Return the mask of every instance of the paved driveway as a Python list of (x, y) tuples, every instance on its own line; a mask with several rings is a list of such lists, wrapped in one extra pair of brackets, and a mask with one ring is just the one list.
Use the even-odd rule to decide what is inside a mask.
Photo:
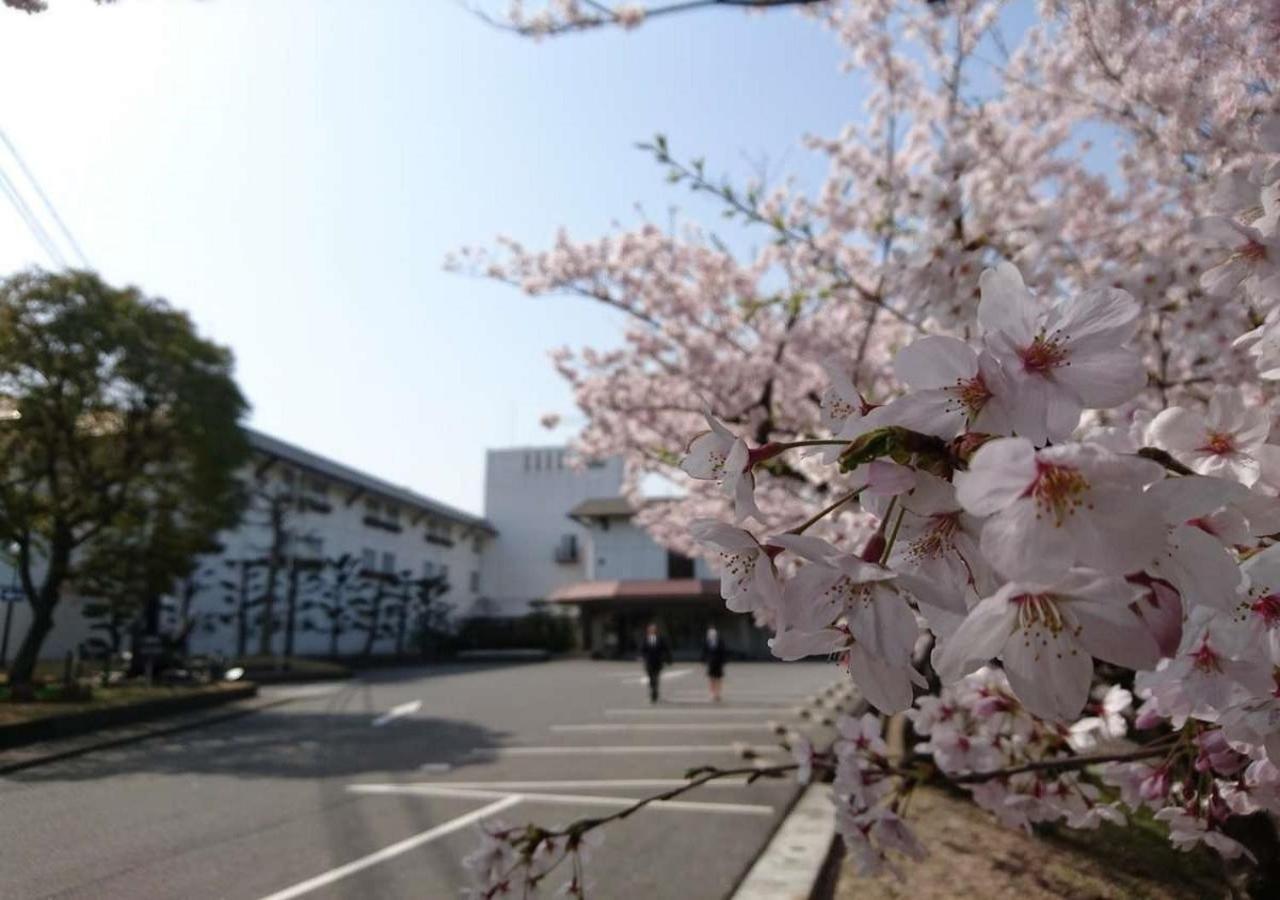
[[(459, 861), (475, 844), (475, 823), (486, 818), (555, 825), (606, 812), (677, 782), (686, 769), (702, 764), (734, 765), (743, 743), (780, 758), (770, 721), (807, 731), (816, 727), (794, 711), (809, 698), (842, 682), (834, 666), (813, 664), (741, 664), (729, 666), (725, 704), (710, 706), (698, 667), (677, 665), (664, 676), (664, 702), (652, 707), (637, 664), (571, 661), (525, 665), (444, 667), (379, 673), (339, 685), (270, 689), (299, 695), (293, 702), (229, 721), (34, 768), (0, 779), (0, 896), (7, 898), (275, 898), (457, 898), (467, 881)], [(791, 781), (704, 787), (666, 808), (652, 807), (608, 829), (591, 862), (592, 897), (719, 898), (727, 895), (768, 839), (796, 792)]]

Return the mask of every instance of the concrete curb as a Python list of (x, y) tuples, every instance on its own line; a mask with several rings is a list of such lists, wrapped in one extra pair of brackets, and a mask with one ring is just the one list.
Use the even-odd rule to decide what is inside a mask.
[(732, 896), (732, 900), (808, 900), (821, 895), (820, 890), (830, 879), (826, 877), (832, 861), (837, 838), (830, 784), (810, 784), (803, 792), (762, 853)]
[(177, 694), (136, 703), (50, 716), (29, 721), (0, 726), (0, 750), (15, 749), (35, 743), (65, 739), (116, 727), (135, 724), (148, 720), (200, 710), (253, 697), (257, 692), (257, 686), (251, 682), (240, 685), (222, 687), (216, 690), (199, 690), (187, 695)]
[(302, 699), (295, 696), (287, 696), (253, 703), (251, 694), (237, 698), (243, 703), (232, 708), (201, 709), (96, 732), (42, 744), (34, 744), (0, 751), (0, 774), (6, 774), (97, 751), (142, 741), (154, 737), (178, 733), (233, 719)]

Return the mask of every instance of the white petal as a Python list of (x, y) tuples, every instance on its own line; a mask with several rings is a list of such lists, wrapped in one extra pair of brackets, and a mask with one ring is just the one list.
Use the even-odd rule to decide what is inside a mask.
[(1085, 650), (1094, 656), (1112, 664), (1136, 670), (1152, 668), (1162, 655), (1151, 633), (1127, 604), (1080, 602), (1074, 602), (1069, 604), (1071, 613), (1081, 625), (1079, 640)]
[(1115, 492), (1089, 491), (1092, 508), (1078, 510), (1067, 518), (1064, 530), (1069, 531), (1079, 562), (1107, 574), (1118, 575), (1130, 574), (1146, 568), (1164, 548), (1165, 538), (1162, 513), (1158, 504), (1147, 495), (1134, 492)]
[(717, 520), (705, 519), (694, 521), (690, 527), (690, 534), (698, 541), (731, 553), (740, 553), (760, 550), (760, 545), (750, 533)]
[(1026, 288), (1018, 268), (1007, 262), (1001, 262), (996, 268), (984, 270), (979, 279), (981, 298), (978, 309), (978, 319), (984, 333), (1003, 332), (1021, 346), (1029, 345), (1034, 338), (1036, 331), (1036, 321), (1039, 310)]
[(1085, 353), (1072, 353), (1069, 363), (1053, 370), (1053, 379), (1066, 387), (1088, 408), (1103, 409), (1115, 407), (1131, 399), (1147, 385), (1147, 372), (1140, 356), (1126, 349), (1092, 351)]
[(896, 377), (915, 390), (950, 387), (959, 382), (971, 380), (978, 372), (977, 354), (968, 344), (956, 338), (944, 336), (927, 336), (917, 340), (900, 351), (894, 359), (894, 370)]
[(1115, 348), (1131, 339), (1138, 330), (1140, 307), (1127, 292), (1114, 288), (1092, 289), (1056, 307), (1057, 315), (1049, 330), (1060, 332), (1072, 354), (1072, 358), (1086, 350), (1107, 349)]
[(957, 630), (942, 646), (941, 651), (935, 654), (935, 667), (944, 682), (951, 683), (982, 666), (1000, 654), (1016, 623), (1017, 612), (1008, 599), (1017, 589), (1017, 585), (1007, 586), (994, 595), (983, 600), (971, 611)]
[(1047, 720), (1063, 722), (1077, 718), (1087, 700), (1093, 670), (1092, 657), (1070, 636), (1069, 629), (1064, 628), (1054, 631), (1044, 628), (1018, 630), (1007, 643), (1002, 657), (1006, 674), (1014, 693), (1031, 713)]
[(1036, 463), (1034, 447), (1028, 440), (1021, 438), (1005, 438), (991, 441), (982, 446), (973, 456), (968, 472), (957, 473), (954, 478), (957, 500), (965, 510), (975, 515), (988, 515), (1007, 506), (1023, 495), (1036, 478)]
[(894, 667), (876, 658), (856, 644), (849, 651), (848, 657), (850, 674), (865, 699), (882, 713), (890, 714), (904, 711), (911, 706), (913, 698), (910, 676), (911, 668)]
[(1181, 451), (1190, 451), (1206, 445), (1208, 438), (1208, 426), (1203, 416), (1196, 412), (1179, 407), (1172, 407), (1159, 412), (1147, 427), (1146, 439), (1148, 443), (1176, 454)]
[(1069, 528), (1059, 526), (1052, 516), (1042, 516), (1035, 502), (1030, 499), (1022, 499), (988, 519), (983, 527), (980, 540), (981, 553), (1001, 574), (1011, 578), (1052, 578), (1067, 571), (1076, 560), (1076, 549)]

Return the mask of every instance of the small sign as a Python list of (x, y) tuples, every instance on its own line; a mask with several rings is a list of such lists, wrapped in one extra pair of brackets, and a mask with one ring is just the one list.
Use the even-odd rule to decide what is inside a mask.
[(158, 656), (163, 650), (163, 642), (158, 636), (152, 635), (146, 635), (141, 637), (138, 644), (138, 653), (143, 656)]
[(7, 587), (5, 588), (0, 588), (0, 602), (11, 603), (20, 601), (24, 599), (25, 595), (21, 588)]

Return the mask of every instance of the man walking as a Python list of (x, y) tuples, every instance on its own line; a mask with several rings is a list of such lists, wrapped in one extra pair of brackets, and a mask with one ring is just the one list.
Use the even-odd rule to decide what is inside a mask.
[(651, 703), (657, 703), (659, 698), (659, 684), (661, 669), (672, 660), (670, 649), (664, 639), (659, 635), (657, 623), (651, 623), (647, 626), (645, 638), (642, 643), (641, 653), (648, 679)]

